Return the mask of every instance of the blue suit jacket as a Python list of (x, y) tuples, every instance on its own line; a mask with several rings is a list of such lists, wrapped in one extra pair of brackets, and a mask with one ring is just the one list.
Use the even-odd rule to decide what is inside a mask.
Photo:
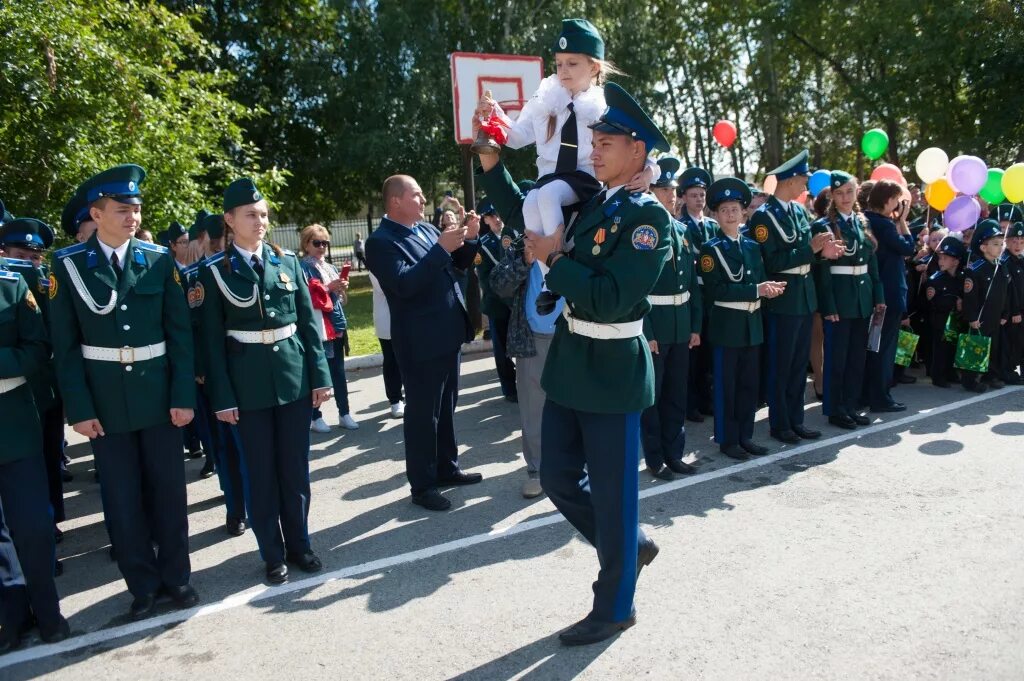
[[(465, 270), (472, 266), (478, 247), (478, 240), (468, 241), (450, 255), (436, 242), (430, 247), (410, 229), (387, 218), (383, 218), (379, 227), (367, 239), (365, 244), (367, 265), (379, 282), (388, 302), (391, 318), (392, 343), (398, 360), (402, 363), (430, 360), (459, 350), (462, 344), (472, 339), (474, 333), (463, 301), (457, 293), (458, 276), (454, 268)], [(428, 223), (419, 223), (436, 239), (439, 231)]]
[(871, 211), (865, 211), (870, 227), (878, 243), (877, 258), (879, 273), (884, 292), (885, 303), (888, 311), (897, 310), (901, 315), (907, 311), (907, 275), (905, 258), (915, 255), (915, 243), (912, 235), (900, 235), (894, 222), (886, 217)]

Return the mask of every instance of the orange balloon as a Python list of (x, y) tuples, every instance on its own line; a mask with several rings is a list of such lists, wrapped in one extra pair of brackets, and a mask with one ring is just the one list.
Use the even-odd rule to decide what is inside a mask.
[(763, 190), (766, 194), (773, 195), (777, 187), (777, 177), (774, 175), (767, 175), (763, 183)]
[(944, 211), (948, 205), (952, 202), (955, 197), (955, 193), (946, 178), (941, 178), (926, 186), (925, 191), (925, 197), (928, 204), (934, 209), (940, 211)]

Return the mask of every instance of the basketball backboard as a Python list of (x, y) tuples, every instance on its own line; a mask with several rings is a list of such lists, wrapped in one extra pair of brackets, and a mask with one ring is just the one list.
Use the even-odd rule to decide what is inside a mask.
[(543, 78), (544, 63), (542, 57), (456, 52), (451, 55), (451, 67), (455, 136), (458, 144), (470, 144), (474, 141), (472, 135), (472, 117), (479, 100), (488, 89), (510, 118), (514, 119), (525, 103), (538, 88)]

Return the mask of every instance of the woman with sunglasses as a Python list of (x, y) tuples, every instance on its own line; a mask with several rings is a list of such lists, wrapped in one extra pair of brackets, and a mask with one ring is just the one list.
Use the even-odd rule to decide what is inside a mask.
[[(325, 227), (319, 224), (313, 224), (304, 228), (300, 234), (300, 244), (303, 257), (301, 265), (308, 278), (313, 307), (322, 314), (323, 344), (334, 387), (334, 393), (340, 417), (340, 426), (349, 430), (359, 429), (359, 425), (351, 415), (344, 366), (347, 326), (343, 305), (347, 303), (347, 290), (349, 283), (326, 258), (330, 243), (329, 233)], [(320, 408), (313, 408), (310, 428), (315, 432), (326, 433), (330, 431)]]

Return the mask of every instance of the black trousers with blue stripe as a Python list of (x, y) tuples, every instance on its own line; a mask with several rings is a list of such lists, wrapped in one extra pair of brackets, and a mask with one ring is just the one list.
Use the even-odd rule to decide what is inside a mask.
[(593, 585), (594, 601), (590, 618), (602, 622), (621, 622), (631, 617), (636, 581), (636, 566), (639, 546), (650, 541), (639, 528), (638, 477), (640, 433), (640, 413), (612, 414), (578, 411), (547, 400), (542, 417), (542, 450), (540, 477), (543, 489), (557, 508), (598, 552), (600, 571)]
[(685, 423), (687, 408), (689, 363), (691, 351), (686, 343), (659, 343), (659, 352), (652, 355), (655, 378), (655, 404), (643, 411), (641, 420), (644, 455), (648, 467), (656, 470), (670, 461), (681, 461), (685, 453), (686, 438)]
[(289, 403), (264, 409), (240, 410), (237, 428), (241, 441), (241, 456), (246, 505), (251, 526), (256, 537), (262, 559), (269, 564), (283, 563), (287, 555), (300, 555), (310, 550), (307, 522), (311, 495), (308, 460), (310, 448), (309, 424), (312, 411), (311, 395)]
[(752, 440), (757, 405), (760, 371), (761, 346), (730, 347), (714, 346), (713, 351), (715, 429), (715, 441), (723, 448)]
[(197, 390), (197, 401), (194, 420), (207, 456), (212, 456), (220, 487), (224, 495), (227, 519), (237, 520), (245, 518), (244, 496), (240, 462), (240, 453), (241, 447), (237, 427), (218, 421), (206, 396), (204, 387), (200, 385)]
[(792, 430), (794, 426), (802, 426), (804, 422), (804, 403), (813, 321), (813, 315), (792, 315), (768, 313), (767, 318), (768, 353), (769, 362), (767, 368), (769, 418), (771, 430), (777, 432)]
[(842, 318), (837, 322), (824, 320), (823, 400), (822, 407), (825, 416), (851, 416), (857, 413), (862, 391), (867, 350), (869, 319)]

